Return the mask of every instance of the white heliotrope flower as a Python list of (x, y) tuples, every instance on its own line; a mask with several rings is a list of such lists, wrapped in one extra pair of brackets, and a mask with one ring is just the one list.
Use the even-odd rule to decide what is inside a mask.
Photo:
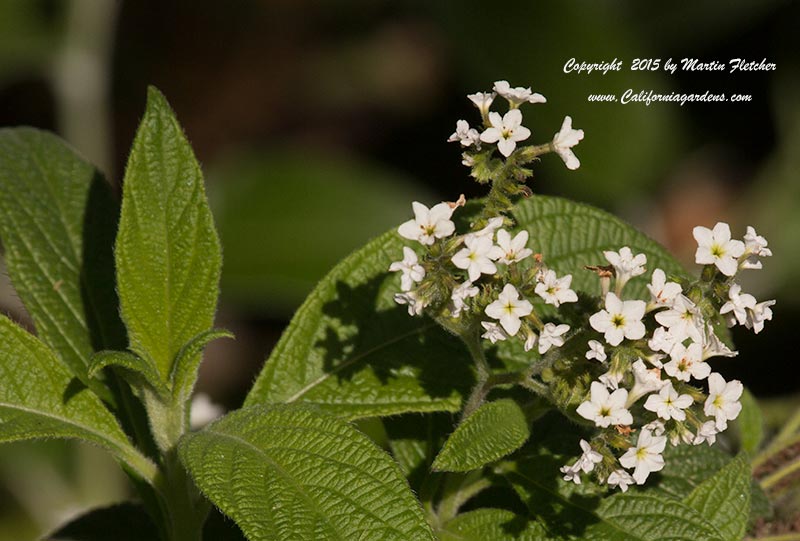
[(539, 342), (538, 350), (540, 354), (544, 354), (552, 347), (560, 347), (564, 344), (565, 340), (563, 336), (571, 328), (565, 324), (556, 325), (548, 322), (540, 332), (539, 337)]
[(762, 262), (757, 258), (773, 256), (771, 250), (767, 248), (768, 244), (767, 240), (762, 236), (758, 235), (752, 226), (747, 226), (747, 231), (744, 237), (745, 249), (744, 256), (744, 260), (740, 263), (740, 267), (744, 269), (762, 269)]
[(675, 344), (670, 352), (670, 356), (671, 360), (663, 365), (664, 371), (670, 376), (680, 381), (689, 382), (692, 377), (698, 380), (706, 379), (711, 372), (711, 367), (703, 359), (703, 350), (700, 344), (693, 342), (686, 346), (680, 342)]
[(586, 352), (585, 356), (587, 360), (595, 359), (599, 362), (604, 362), (607, 358), (603, 344), (598, 341), (594, 340), (589, 340), (588, 345), (590, 349)]
[(493, 244), (491, 237), (482, 236), (478, 237), (470, 236), (464, 238), (465, 249), (464, 247), (450, 259), (457, 268), (468, 270), (469, 281), (473, 282), (479, 278), (483, 274), (495, 274), (497, 271), (497, 267), (491, 259)]
[(626, 492), (629, 486), (635, 482), (634, 478), (629, 473), (622, 469), (618, 469), (609, 474), (607, 481), (607, 484), (612, 487), (618, 487), (622, 492)]
[(455, 207), (445, 202), (440, 203), (430, 208), (416, 201), (411, 204), (416, 217), (400, 225), (397, 232), (403, 237), (410, 240), (415, 240), (425, 245), (432, 245), (437, 238), (444, 238), (452, 235), (455, 230), (455, 225), (450, 219)]
[(493, 90), (498, 94), (508, 100), (511, 107), (515, 108), (524, 103), (546, 103), (546, 98), (538, 93), (533, 93), (530, 87), (511, 87), (507, 81), (502, 80), (494, 82)]
[(718, 222), (712, 230), (701, 226), (696, 226), (693, 230), (693, 235), (698, 244), (695, 256), (696, 264), (714, 264), (725, 276), (734, 276), (738, 268), (738, 259), (745, 251), (745, 244), (741, 241), (731, 239), (731, 233), (728, 223)]
[(714, 416), (717, 430), (722, 431), (727, 428), (727, 422), (736, 418), (743, 407), (739, 401), (743, 391), (743, 384), (737, 380), (726, 382), (720, 374), (714, 372), (708, 377), (709, 393), (704, 405), (704, 413), (708, 416)]
[(394, 301), (398, 304), (407, 306), (408, 314), (411, 316), (417, 316), (422, 314), (422, 312), (426, 305), (424, 301), (418, 297), (415, 291), (409, 291), (402, 293), (398, 293), (394, 295)]
[(657, 306), (670, 306), (674, 301), (682, 292), (681, 286), (677, 283), (673, 282), (667, 282), (665, 273), (662, 269), (656, 268), (653, 272), (651, 279), (651, 283), (647, 286), (651, 294), (651, 302)]
[(494, 322), (480, 322), (485, 331), (480, 337), (487, 339), (493, 344), (499, 341), (503, 341), (509, 338), (509, 336), (504, 330), (501, 325)]
[(489, 317), (499, 320), (499, 323), (509, 336), (514, 336), (518, 332), (521, 325), (520, 318), (529, 315), (532, 311), (532, 304), (525, 299), (520, 299), (517, 289), (511, 284), (506, 284), (504, 288), (496, 300), (486, 307), (485, 312)]
[(763, 329), (765, 320), (772, 320), (772, 313), (771, 306), (775, 305), (776, 301), (774, 299), (756, 304), (753, 308), (748, 310), (748, 318), (744, 325), (749, 329), (753, 329), (754, 333), (758, 334)]
[(686, 413), (682, 411), (689, 407), (693, 402), (692, 396), (685, 394), (679, 394), (674, 388), (671, 382), (667, 382), (658, 393), (650, 394), (644, 404), (644, 408), (655, 413), (660, 418), (666, 420), (674, 419), (680, 421), (686, 420)]
[(502, 118), (497, 112), (491, 112), (488, 116), (491, 127), (482, 132), (480, 136), (481, 141), (487, 143), (497, 143), (498, 149), (503, 156), (508, 157), (513, 152), (516, 147), (517, 142), (522, 141), (530, 137), (531, 133), (529, 129), (521, 125), (522, 119), (522, 113), (517, 109), (511, 109)]
[(467, 97), (479, 110), (483, 118), (488, 114), (491, 105), (496, 95), (494, 92), (479, 92), (467, 95)]
[(633, 277), (643, 274), (646, 270), (644, 266), (647, 261), (646, 254), (638, 254), (634, 255), (629, 247), (625, 246), (620, 249), (619, 252), (611, 251), (605, 251), (603, 252), (606, 259), (614, 268), (616, 279), (617, 291), (621, 291), (622, 287)]
[(661, 371), (657, 368), (648, 368), (642, 359), (638, 359), (632, 365), (632, 370), (634, 377), (634, 384), (629, 393), (625, 407), (630, 407), (643, 396), (655, 391), (659, 391), (669, 382), (666, 380), (662, 380), (660, 375)]
[(592, 382), (590, 389), (590, 399), (580, 404), (577, 409), (577, 413), (586, 419), (594, 422), (599, 427), (607, 427), (611, 425), (629, 425), (633, 423), (632, 415), (625, 406), (628, 396), (627, 390), (622, 388), (616, 390), (611, 394), (601, 382)]
[(665, 448), (667, 439), (666, 436), (655, 436), (648, 430), (642, 429), (638, 437), (636, 446), (630, 448), (619, 460), (622, 466), (629, 469), (634, 468), (633, 478), (639, 486), (644, 483), (650, 473), (660, 471), (664, 466), (664, 461), (662, 455)]
[(718, 356), (729, 357), (734, 357), (738, 355), (738, 352), (732, 350), (722, 342), (716, 334), (712, 325), (710, 324), (706, 324), (703, 335), (703, 340), (702, 344), (703, 348), (703, 360)]
[(479, 132), (475, 129), (470, 127), (467, 121), (463, 120), (457, 120), (456, 131), (448, 138), (447, 142), (460, 142), (462, 146), (467, 147), (471, 146), (475, 144), (479, 144), (480, 138)]
[(492, 241), (494, 239), (495, 231), (503, 226), (504, 218), (501, 216), (489, 219), (486, 225), (481, 229), (477, 231), (469, 233), (464, 236), (464, 239), (481, 238), (488, 238)]
[(756, 299), (752, 295), (745, 293), (741, 293), (741, 286), (736, 283), (732, 283), (729, 289), (728, 295), (729, 299), (720, 309), (720, 314), (724, 315), (727, 314), (726, 319), (727, 325), (731, 327), (735, 326), (737, 322), (741, 325), (745, 325), (748, 318), (748, 309), (752, 310), (757, 303)]
[(603, 461), (603, 456), (598, 452), (593, 449), (589, 443), (581, 438), (580, 445), (583, 453), (572, 466), (564, 466), (559, 469), (564, 475), (564, 481), (571, 481), (576, 484), (580, 484), (580, 472), (589, 473), (594, 470), (594, 465)]
[(671, 307), (667, 310), (663, 310), (656, 313), (655, 318), (658, 323), (669, 329), (670, 333), (675, 340), (681, 342), (688, 338), (696, 342), (702, 342), (702, 336), (701, 329), (704, 324), (701, 315), (695, 304), (687, 297), (683, 295), (679, 295), (674, 300)]
[(566, 275), (562, 278), (558, 278), (554, 270), (549, 269), (537, 275), (538, 282), (534, 290), (547, 304), (551, 304), (557, 307), (562, 303), (573, 302), (577, 302), (578, 298), (576, 294), (570, 287), (572, 279), (572, 275)]
[(572, 147), (576, 146), (584, 137), (584, 130), (576, 130), (572, 128), (572, 120), (570, 116), (566, 116), (562, 124), (560, 131), (555, 134), (552, 143), (553, 148), (563, 161), (568, 169), (575, 170), (579, 168), (580, 164), (579, 160), (572, 150)]
[(528, 241), (529, 235), (528, 231), (523, 230), (518, 233), (512, 238), (508, 231), (502, 229), (497, 231), (496, 240), (497, 245), (493, 247), (491, 256), (500, 263), (509, 264), (518, 262), (526, 258), (532, 254), (532, 250), (526, 247)]
[(613, 346), (619, 345), (623, 339), (637, 340), (644, 337), (646, 330), (642, 320), (646, 307), (645, 302), (640, 300), (622, 301), (614, 293), (610, 292), (606, 294), (605, 309), (592, 315), (589, 320), (592, 328), (599, 332), (604, 333), (604, 337), (607, 343)]
[(698, 429), (698, 431), (692, 442), (694, 445), (698, 445), (707, 442), (709, 446), (714, 444), (716, 440), (716, 436), (719, 432), (715, 420), (711, 420), (703, 423)]
[(479, 291), (478, 287), (474, 286), (471, 281), (467, 281), (453, 289), (451, 296), (451, 300), (453, 304), (453, 308), (451, 312), (452, 317), (456, 318), (460, 316), (460, 314), (464, 307), (466, 299), (474, 297), (478, 295)]
[(668, 329), (664, 327), (657, 327), (648, 341), (648, 347), (656, 352), (661, 351), (665, 353), (669, 353), (678, 341), (676, 337), (672, 335)]
[(392, 262), (388, 270), (393, 272), (398, 271), (402, 271), (401, 280), (401, 290), (406, 292), (411, 290), (414, 283), (422, 280), (425, 275), (425, 271), (423, 267), (418, 264), (418, 258), (416, 253), (409, 247), (403, 247), (404, 260)]

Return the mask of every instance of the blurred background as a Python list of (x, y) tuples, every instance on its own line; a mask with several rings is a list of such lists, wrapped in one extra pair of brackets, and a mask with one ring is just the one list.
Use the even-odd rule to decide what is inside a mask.
[[(692, 226), (728, 221), (737, 237), (751, 224), (768, 239), (774, 254), (762, 272), (742, 275), (743, 287), (761, 300), (776, 297), (775, 318), (756, 339), (745, 331), (733, 333), (741, 355), (714, 368), (749, 385), (776, 423), (800, 390), (795, 342), (800, 304), (800, 153), (800, 3), (782, 0), (645, 3), (629, 0), (534, 2), (342, 0), (136, 1), (84, 0), (0, 0), (0, 126), (30, 125), (57, 132), (106, 173), (118, 188), (149, 84), (158, 86), (171, 102), (203, 166), (225, 257), (218, 325), (233, 330), (238, 339), (211, 345), (202, 369), (200, 389), (230, 409), (237, 407), (290, 317), (319, 278), (352, 249), (411, 216), (410, 201), (433, 202), (484, 193), (469, 178), (457, 145), (445, 143), (459, 117), (478, 124), (476, 111), (464, 95), (490, 89), (494, 80), (505, 79), (546, 95), (548, 102), (523, 111), (534, 143), (548, 142), (567, 113), (587, 135), (576, 150), (582, 166), (569, 172), (556, 156), (546, 156), (536, 169), (532, 190), (581, 200), (616, 213), (654, 236), (693, 268)], [(0, 446), (0, 541), (29, 539), (84, 508), (124, 498), (129, 488), (114, 466), (100, 451), (67, 443), (25, 444)], [(747, 73), (630, 71), (634, 58), (687, 58), (705, 61), (738, 58), (776, 63), (776, 71)], [(628, 90), (751, 94), (749, 103), (651, 104), (588, 103), (588, 95)], [(563, 64), (572, 57), (589, 62), (623, 60), (624, 70), (607, 74), (563, 74)], [(2, 271), (0, 309), (24, 322), (25, 314)]]

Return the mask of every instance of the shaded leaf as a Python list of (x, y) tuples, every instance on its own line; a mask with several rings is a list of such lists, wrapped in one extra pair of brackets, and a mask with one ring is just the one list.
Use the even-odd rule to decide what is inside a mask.
[(154, 366), (164, 382), (168, 381), (176, 355), (194, 337), (212, 327), (216, 307), (221, 262), (220, 247), (206, 199), (201, 171), (190, 146), (165, 98), (152, 86), (148, 92), (147, 108), (134, 141), (123, 184), (123, 201), (116, 245), (117, 281), (122, 315), (128, 329), (131, 350)]
[(750, 453), (754, 453), (759, 449), (764, 437), (764, 423), (760, 408), (757, 401), (750, 391), (745, 388), (740, 400), (743, 408), (733, 424), (739, 436), (741, 450)]
[(750, 514), (751, 484), (750, 465), (745, 454), (740, 454), (723, 468), (692, 491), (684, 502), (706, 518), (720, 533), (722, 538), (727, 541), (738, 541), (744, 536)]
[(89, 377), (94, 377), (104, 368), (110, 366), (114, 366), (122, 368), (130, 372), (127, 379), (130, 382), (135, 382), (134, 387), (141, 388), (143, 384), (147, 384), (161, 396), (166, 396), (169, 391), (161, 380), (159, 375), (153, 366), (137, 355), (133, 353), (125, 351), (116, 351), (104, 350), (93, 355), (88, 372)]
[(181, 459), (202, 491), (218, 507), (235, 521), (250, 540), (315, 539), (431, 540), (432, 536), (418, 504), (395, 463), (366, 437), (341, 420), (304, 406), (257, 406), (234, 412), (198, 432), (183, 437), (179, 446)]
[(545, 529), (541, 524), (503, 509), (484, 508), (462, 514), (449, 521), (437, 533), (440, 541), (547, 541), (549, 538)]
[(501, 458), (521, 447), (530, 435), (528, 423), (521, 408), (513, 399), (502, 399), (484, 404), (461, 423), (446, 441), (433, 463), (432, 469), (440, 471), (467, 471), (476, 469)]
[(158, 531), (144, 508), (137, 504), (131, 503), (123, 503), (102, 508), (94, 509), (72, 520), (68, 524), (60, 526), (56, 531), (44, 537), (44, 541), (106, 541), (110, 539), (117, 541), (140, 541), (144, 539), (159, 539)]

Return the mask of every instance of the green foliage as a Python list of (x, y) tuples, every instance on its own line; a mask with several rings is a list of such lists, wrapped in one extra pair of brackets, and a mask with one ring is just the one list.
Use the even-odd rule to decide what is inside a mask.
[(720, 537), (726, 541), (735, 541), (740, 539), (744, 536), (750, 512), (750, 465), (745, 454), (741, 454), (710, 478), (694, 489), (684, 501), (689, 506), (705, 517), (720, 532)]
[(0, 441), (11, 441), (29, 439), (58, 438), (82, 439), (106, 448), (145, 479), (152, 479), (155, 467), (131, 446), (116, 420), (99, 399), (68, 371), (48, 348), (37, 339), (4, 317), (0, 315)]
[(188, 142), (164, 97), (152, 86), (148, 93), (147, 108), (134, 141), (123, 184), (123, 201), (116, 245), (117, 281), (121, 312), (129, 333), (131, 350), (156, 368), (163, 381), (168, 381), (177, 355), (188, 341), (212, 327), (216, 307), (221, 262), (220, 245), (205, 196), (202, 174)]
[(745, 388), (740, 399), (742, 405), (742, 409), (739, 415), (733, 424), (737, 431), (739, 436), (741, 450), (750, 453), (755, 453), (759, 449), (764, 437), (764, 424), (762, 414), (757, 401), (751, 392)]
[(201, 431), (184, 437), (179, 448), (181, 459), (201, 489), (221, 510), (234, 519), (251, 541), (290, 539), (349, 539), (402, 540), (432, 539), (431, 533), (423, 518), (422, 512), (396, 464), (367, 438), (344, 422), (305, 406), (256, 406), (235, 412)]
[(184, 402), (190, 399), (198, 374), (199, 366), (204, 348), (212, 341), (221, 338), (234, 338), (231, 333), (223, 329), (213, 329), (199, 334), (186, 343), (177, 354), (170, 379), (174, 399), (179, 402)]
[(114, 279), (112, 247), (116, 226), (118, 205), (111, 195), (109, 187), (96, 170), (55, 135), (29, 128), (0, 129), (0, 213), (0, 234), (5, 250), (6, 263), (16, 291), (33, 319), (39, 336), (82, 382), (103, 393), (97, 382), (91, 382), (87, 375), (88, 363), (94, 350), (125, 346), (125, 332), (118, 315)]
[(529, 520), (510, 511), (501, 509), (484, 508), (462, 514), (449, 521), (437, 533), (440, 541), (545, 541), (549, 539), (544, 528), (540, 523)]
[(461, 423), (446, 441), (432, 466), (433, 470), (462, 472), (476, 469), (495, 461), (511, 453), (523, 445), (530, 435), (528, 423), (520, 406), (513, 399), (503, 399), (484, 404)]
[(134, 353), (123, 351), (104, 350), (95, 354), (92, 358), (88, 373), (89, 377), (94, 377), (106, 367), (115, 366), (127, 370), (127, 381), (134, 387), (141, 390), (146, 384), (160, 396), (167, 397), (169, 393), (168, 387), (162, 382), (158, 373), (153, 366)]

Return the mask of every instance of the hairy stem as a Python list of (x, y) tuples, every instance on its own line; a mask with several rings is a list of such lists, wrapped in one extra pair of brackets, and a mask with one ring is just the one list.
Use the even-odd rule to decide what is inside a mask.
[(460, 508), (470, 499), (485, 489), (491, 486), (491, 482), (482, 476), (481, 470), (477, 470), (464, 475), (448, 474), (444, 486), (443, 497), (437, 508), (438, 521), (442, 524), (446, 523), (457, 515)]

